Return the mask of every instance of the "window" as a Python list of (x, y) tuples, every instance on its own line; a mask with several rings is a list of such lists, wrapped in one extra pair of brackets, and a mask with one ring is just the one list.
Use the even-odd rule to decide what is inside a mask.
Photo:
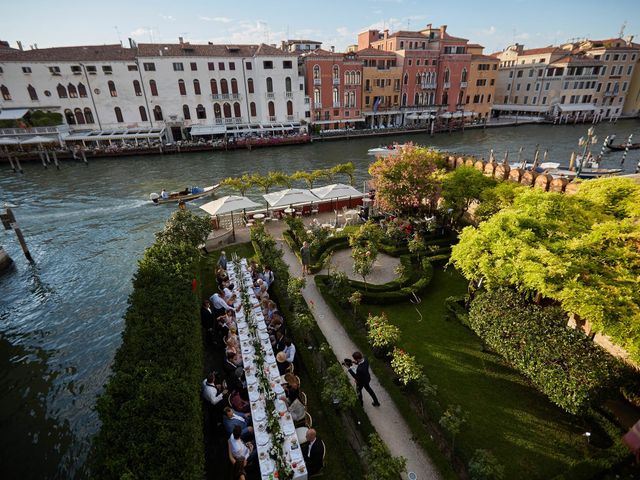
[(241, 107), (239, 102), (234, 102), (233, 107), (234, 113), (234, 117), (237, 118), (241, 118)]
[(32, 73), (32, 71), (31, 67), (22, 67), (22, 72), (26, 74), (28, 74)]
[(466, 68), (464, 68), (461, 75), (461, 82), (467, 82), (467, 72)]
[(316, 80), (320, 80), (320, 69), (319, 65), (314, 65), (313, 70), (313, 79)]
[(528, 77), (529, 76), (530, 79), (533, 75), (534, 71), (535, 70), (531, 69), (529, 71)]
[(115, 107), (114, 110), (115, 115), (117, 123), (122, 123), (124, 122), (121, 109), (119, 108), (121, 107)]
[(215, 63), (213, 62), (208, 62), (208, 70), (210, 71), (214, 71), (215, 69)]
[(198, 104), (196, 108), (196, 115), (198, 119), (206, 119), (206, 111), (203, 105), (202, 104)]
[(490, 85), (493, 86), (495, 85), (495, 79), (491, 79), (490, 81)]
[(235, 62), (229, 62), (229, 70), (235, 70)]
[(75, 85), (72, 84), (70, 82), (67, 88), (69, 97), (72, 98), (77, 98), (78, 96), (77, 90), (75, 86)]
[(273, 82), (271, 77), (267, 77), (266, 82), (267, 93), (273, 93)]
[(224, 117), (227, 118), (231, 118), (231, 107), (229, 103), (225, 103), (223, 106)]
[(222, 118), (222, 114), (220, 105), (217, 103), (215, 103), (214, 106), (214, 115), (216, 119), (220, 119)]
[(178, 86), (180, 95), (185, 96), (186, 96), (186, 88), (185, 83), (183, 79), (179, 79), (178, 82)]
[(263, 61), (263, 68), (266, 69), (273, 69), (273, 62), (271, 61)]
[(52, 66), (48, 68), (50, 69), (49, 70), (52, 75), (60, 75), (60, 67), (56, 66)]
[(85, 107), (84, 110), (84, 114), (85, 120), (87, 124), (91, 124), (95, 123), (91, 109), (89, 107)]
[(145, 71), (154, 71), (156, 70), (155, 65), (155, 63), (151, 62), (147, 63), (143, 63), (143, 67)]
[[(59, 98), (66, 98), (68, 97), (67, 92), (64, 86), (60, 84), (58, 84), (57, 87), (56, 87)], [(3, 93), (3, 98), (4, 96), (4, 91)]]
[[(86, 98), (87, 96), (87, 91), (85, 86), (81, 83), (79, 83), (78, 86), (78, 93), (80, 98)], [(85, 112), (85, 116), (86, 118), (86, 114)]]
[(173, 70), (176, 71), (184, 71), (184, 67), (183, 63), (179, 62), (174, 62), (173, 65)]
[(200, 84), (198, 79), (194, 79), (193, 82), (194, 90), (194, 94), (197, 95), (201, 95), (201, 91)]
[(77, 123), (80, 124), (85, 124), (85, 119), (81, 109), (80, 108), (76, 108), (74, 111), (74, 115), (75, 115)]
[(477, 79), (476, 82), (476, 86), (486, 86), (486, 79)]
[(518, 70), (517, 73), (517, 78), (519, 78), (523, 77), (523, 70)]
[(142, 96), (142, 93), (140, 83), (138, 80), (134, 80), (133, 83), (134, 92), (136, 96)]
[(256, 117), (257, 115), (256, 110), (256, 106), (255, 102), (251, 102), (250, 105), (250, 116), (252, 117)]
[(513, 78), (513, 71), (510, 71), (509, 74), (509, 78)]
[(268, 101), (268, 109), (269, 117), (275, 117), (275, 107), (274, 102), (270, 101), (269, 103)]
[(248, 78), (247, 83), (248, 93), (253, 94), (254, 92), (254, 83), (252, 78)]
[(629, 65), (627, 71), (627, 75), (631, 75), (633, 69), (633, 65)]
[(66, 109), (64, 112), (64, 115), (66, 120), (69, 125), (75, 125), (76, 121), (75, 122), (75, 117), (73, 113), (70, 109)]
[(111, 97), (118, 97), (117, 92), (115, 84), (113, 81), (109, 81), (108, 83), (108, 87)]
[(246, 70), (252, 70), (252, 63), (250, 62), (246, 62), (245, 65), (246, 66)]
[(102, 66), (102, 70), (105, 75), (110, 75), (113, 73), (112, 68), (111, 66)]
[(516, 86), (516, 91), (520, 91), (521, 84), (518, 83)]
[(157, 86), (155, 80), (150, 80), (149, 84), (150, 86), (151, 95), (154, 96), (158, 96), (158, 91)]
[(339, 80), (339, 69), (338, 65), (334, 65), (332, 71), (333, 79), (335, 80)]
[(232, 78), (231, 81), (231, 93), (234, 95), (238, 95), (238, 87), (237, 80), (234, 78)]
[[(407, 85), (408, 83), (408, 75), (406, 72), (403, 78), (403, 85)], [(419, 83), (419, 78), (417, 75), (416, 82), (417, 83)]]
[(87, 66), (86, 67), (86, 71), (91, 75), (95, 75), (97, 72), (96, 66), (89, 65)]
[(163, 116), (161, 107), (158, 105), (157, 104), (154, 108), (153, 113), (154, 111), (154, 119), (157, 121), (161, 121), (163, 120)]
[(561, 99), (561, 104), (564, 104), (566, 99), (566, 96), (562, 96)]
[(145, 107), (140, 105), (139, 110), (141, 121), (145, 122), (149, 120), (148, 119)]
[(128, 65), (127, 67), (128, 71), (138, 71), (138, 66), (136, 65)]
[(210, 82), (210, 86), (212, 95), (217, 95), (218, 93), (217, 81), (215, 79), (211, 79)]
[(444, 83), (449, 83), (450, 79), (450, 72), (448, 68), (446, 70), (445, 68), (444, 79)]
[(628, 86), (627, 82), (624, 82), (622, 88), (622, 92), (625, 92), (627, 89), (627, 84)]
[(225, 66), (224, 62), (218, 62), (218, 68), (220, 71), (224, 71), (225, 70)]
[(28, 93), (31, 100), (36, 101), (38, 100), (37, 92), (33, 86), (29, 84), (27, 87)]
[(228, 83), (226, 79), (222, 79), (220, 82), (221, 94), (224, 95), (228, 95), (229, 93)]
[(315, 90), (314, 88), (314, 106), (318, 106), (321, 105), (321, 96), (320, 89), (316, 88)]
[(529, 82), (526, 86), (526, 91), (530, 91), (531, 84)]
[(525, 104), (525, 106), (528, 102), (528, 98), (530, 97), (526, 96), (524, 98), (523, 104)]
[(191, 119), (189, 107), (187, 104), (184, 104), (183, 107), (183, 117), (185, 120), (189, 120)]
[(197, 63), (195, 62), (190, 62), (190, 67), (191, 71), (197, 71)]
[(285, 80), (285, 90), (287, 93), (291, 93), (291, 79), (290, 77), (286, 77)]

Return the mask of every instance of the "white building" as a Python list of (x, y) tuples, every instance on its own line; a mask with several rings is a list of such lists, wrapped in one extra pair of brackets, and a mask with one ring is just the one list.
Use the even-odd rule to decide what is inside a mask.
[(309, 116), (304, 93), (304, 81), (298, 69), (297, 55), (266, 45), (194, 45), (181, 41), (176, 44), (132, 44), (130, 48), (114, 45), (71, 47), (24, 50), (0, 47), (0, 110), (27, 109), (60, 112), (72, 130), (96, 130), (150, 128), (166, 128), (174, 138), (179, 138), (191, 130), (194, 135), (233, 134), (238, 132), (298, 129), (302, 120)]

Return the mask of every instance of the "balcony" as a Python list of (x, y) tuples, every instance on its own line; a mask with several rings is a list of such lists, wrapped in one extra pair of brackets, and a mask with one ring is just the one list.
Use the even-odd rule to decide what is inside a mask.
[(215, 120), (215, 124), (218, 125), (222, 125), (223, 123), (223, 119), (221, 118), (216, 118)]
[(295, 120), (295, 116), (293, 115), (287, 115), (286, 117), (287, 121), (290, 121), (291, 122)]
[(266, 93), (266, 98), (269, 99), (275, 99), (275, 93), (271, 92), (267, 92), (269, 93)]
[(319, 103), (314, 103), (313, 105), (313, 109), (322, 109), (322, 103), (318, 102)]
[(276, 122), (276, 118), (278, 117), (274, 116), (269, 116), (268, 119), (269, 117), (269, 121), (273, 123), (274, 122)]
[(332, 80), (333, 85), (339, 85), (340, 83), (340, 79), (334, 77)]
[(333, 108), (340, 108), (341, 104), (340, 102), (333, 102)]
[(293, 93), (291, 92), (285, 92), (285, 97), (288, 98), (293, 98)]
[(231, 95), (231, 99), (238, 100), (241, 98), (239, 94), (235, 93), (234, 93), (232, 94)]
[(321, 85), (321, 79), (319, 78), (314, 78), (313, 81), (315, 86)]
[(432, 89), (436, 89), (437, 88), (437, 84), (436, 82), (432, 82), (428, 83), (426, 82), (419, 85), (420, 88), (426, 90)]
[(464, 81), (466, 82), (461, 82), (460, 84), (460, 88), (467, 88), (468, 84), (468, 82)]
[(604, 91), (604, 97), (611, 97), (616, 95), (615, 93), (610, 91), (606, 91), (605, 93)]
[(445, 89), (451, 88), (450, 87), (450, 82), (444, 82), (443, 87)]

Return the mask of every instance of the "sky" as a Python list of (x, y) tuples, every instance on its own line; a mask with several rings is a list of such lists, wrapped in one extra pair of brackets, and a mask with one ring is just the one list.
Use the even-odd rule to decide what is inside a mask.
[(6, 1), (0, 21), (0, 39), (9, 41), (14, 48), (19, 39), (25, 48), (36, 43), (41, 48), (56, 46), (123, 43), (128, 46), (128, 37), (140, 42), (177, 42), (180, 36), (193, 43), (278, 43), (285, 38), (320, 40), (328, 50), (333, 45), (338, 52), (357, 42), (357, 33), (372, 28), (396, 30), (418, 30), (430, 22), (435, 26), (446, 24), (450, 34), (484, 45), (486, 53), (498, 51), (516, 42), (532, 48), (561, 43), (577, 38), (615, 38), (626, 21), (625, 35), (633, 35), (640, 43), (640, 2), (636, 0), (539, 0), (481, 1), (475, 0), (340, 0), (309, 1), (271, 0), (202, 1), (194, 0), (128, 0), (88, 1), (81, 3), (77, 0), (30, 0), (27, 10), (22, 2)]

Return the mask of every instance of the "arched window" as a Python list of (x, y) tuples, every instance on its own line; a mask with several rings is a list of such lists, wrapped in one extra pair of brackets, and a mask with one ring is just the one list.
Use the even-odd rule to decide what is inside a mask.
[(75, 116), (78, 124), (85, 124), (85, 119), (81, 109), (80, 108), (76, 108), (74, 111)]
[(187, 96), (185, 83), (183, 79), (179, 79), (178, 82), (178, 86), (180, 95), (185, 96)]
[[(78, 96), (77, 90), (75, 86), (71, 83), (70, 83), (67, 88), (68, 90), (68, 94), (70, 98), (77, 98)], [(79, 120), (78, 123), (80, 123)]]
[(361, 72), (357, 71), (356, 74), (356, 84), (360, 84), (361, 82)]
[(351, 92), (345, 92), (344, 95), (344, 107), (350, 107), (350, 97), (349, 93)]
[(403, 78), (403, 83), (404, 85), (408, 85), (408, 75), (406, 72)]
[(449, 92), (445, 91), (442, 96), (442, 105), (448, 105), (448, 93)]
[(457, 105), (461, 105), (463, 103), (463, 99), (464, 91), (460, 90), (459, 93), (458, 98)]
[(338, 88), (333, 88), (333, 100), (334, 106), (339, 105), (340, 98), (339, 97), (339, 92)]
[(91, 109), (89, 107), (85, 107), (84, 110), (84, 114), (85, 120), (87, 124), (91, 124), (95, 123)]
[(240, 103), (236, 102), (233, 104), (234, 116), (234, 117), (239, 118), (241, 117), (241, 108)]
[(445, 68), (444, 79), (443, 81), (446, 83), (449, 83), (450, 79), (450, 72), (448, 68), (446, 70)]
[(290, 77), (286, 77), (285, 80), (285, 90), (287, 93), (291, 93), (292, 89), (291, 88), (291, 79)]
[(249, 78), (247, 81), (248, 89), (248, 93), (253, 94), (254, 92), (254, 83), (252, 78)]
[(142, 96), (142, 93), (140, 83), (138, 80), (134, 80), (133, 83), (134, 92), (136, 96)]
[(231, 107), (229, 103), (224, 103), (223, 107), (224, 117), (227, 118), (231, 118)]
[(320, 89), (316, 88), (315, 90), (314, 88), (314, 105), (317, 106), (321, 105), (321, 96)]
[(402, 106), (406, 106), (407, 104), (407, 93), (405, 93), (407, 92), (403, 93), (402, 98)]
[(157, 104), (154, 108), (153, 113), (154, 111), (154, 119), (157, 121), (162, 121), (163, 119), (163, 115), (161, 107), (158, 105)]
[(194, 79), (193, 81), (194, 91), (195, 95), (201, 95), (201, 91), (200, 84), (198, 79)]
[(250, 116), (252, 117), (256, 117), (257, 115), (256, 110), (256, 106), (255, 102), (251, 102), (250, 105)]
[(461, 82), (467, 82), (467, 71), (465, 67), (462, 71), (461, 78)]
[(70, 109), (66, 109), (65, 111), (64, 109), (64, 115), (68, 125), (75, 125), (76, 123), (76, 121), (73, 113)]
[[(60, 84), (58, 84), (56, 88), (59, 98), (66, 98), (68, 97), (67, 92), (64, 86)], [(5, 92), (6, 87), (2, 86), (0, 89), (2, 89), (3, 98), (6, 100), (10, 100), (11, 98), (9, 94), (7, 89), (6, 91), (7, 96), (8, 94), (8, 99), (5, 95)], [(75, 119), (74, 121), (73, 125), (74, 123), (75, 125)]]
[(158, 92), (157, 85), (155, 81), (156, 80), (150, 80), (149, 85), (150, 83), (150, 91), (152, 96), (158, 96)]
[(121, 107), (115, 107), (114, 110), (115, 115), (117, 123), (122, 123), (124, 122), (121, 109), (119, 108)]
[(30, 99), (36, 101), (38, 100), (37, 92), (33, 86), (29, 84), (27, 88)]
[(229, 93), (228, 84), (227, 80), (225, 79), (223, 79), (220, 81), (221, 93), (222, 94), (224, 95)]
[(293, 116), (293, 102), (291, 101), (287, 101), (287, 115), (289, 116)]
[(416, 92), (414, 96), (414, 106), (420, 105), (419, 104), (419, 100), (420, 100), (418, 91)]
[[(4, 100), (10, 101), (11, 100), (11, 96), (9, 90), (5, 85), (1, 85), (0, 87), (0, 91), (2, 94), (3, 101)], [(62, 85), (58, 85), (63, 89), (64, 91), (64, 87)], [(60, 97), (62, 98), (66, 98), (66, 94), (65, 93), (65, 97)]]
[(268, 101), (268, 108), (269, 116), (273, 118), (274, 116), (275, 118), (275, 107), (274, 102), (270, 101), (269, 103)]
[(422, 78), (420, 73), (418, 73), (420, 72), (416, 73), (416, 78), (415, 80), (416, 84), (420, 84), (421, 80), (421, 78)]
[(218, 93), (218, 89), (217, 82), (215, 79), (211, 79), (210, 82), (211, 93), (214, 95), (217, 95)]
[(222, 118), (222, 114), (220, 104), (216, 103), (214, 105), (214, 115), (216, 119), (220, 119)]
[(198, 119), (206, 119), (206, 111), (203, 105), (202, 104), (198, 104), (196, 108), (196, 115)]
[(266, 85), (268, 94), (269, 93), (273, 93), (273, 82), (271, 77), (267, 77), (266, 80)]
[(147, 113), (145, 108), (144, 106), (140, 106), (139, 108), (140, 118), (141, 116), (141, 121), (145, 122), (148, 121)]
[(117, 92), (115, 84), (113, 81), (109, 81), (108, 83), (108, 87), (111, 97), (118, 97)]
[(338, 80), (339, 78), (339, 69), (338, 65), (334, 65), (333, 68), (333, 78), (334, 80)]
[(189, 107), (187, 104), (184, 104), (183, 107), (183, 117), (185, 120), (189, 120), (191, 119)]
[[(83, 83), (79, 83), (78, 86), (78, 93), (80, 98), (86, 98), (87, 96), (87, 92), (86, 88)], [(86, 113), (85, 116), (86, 118)]]
[(231, 81), (231, 93), (235, 95), (239, 94), (238, 93), (238, 87), (237, 80), (234, 78), (232, 78)]
[(314, 65), (313, 70), (313, 79), (315, 80), (319, 80), (320, 78), (320, 66), (318, 65)]

